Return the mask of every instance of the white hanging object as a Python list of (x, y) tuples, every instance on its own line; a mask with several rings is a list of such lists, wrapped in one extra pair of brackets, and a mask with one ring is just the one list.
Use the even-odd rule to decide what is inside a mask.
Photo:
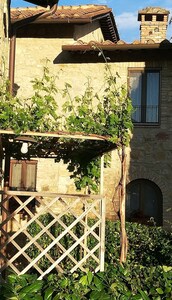
[(28, 151), (28, 143), (27, 142), (23, 142), (22, 145), (21, 149), (21, 153), (26, 154)]

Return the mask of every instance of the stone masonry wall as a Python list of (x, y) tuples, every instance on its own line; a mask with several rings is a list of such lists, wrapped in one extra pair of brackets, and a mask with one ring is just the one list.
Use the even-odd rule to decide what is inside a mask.
[[(150, 22), (142, 22), (140, 30), (140, 37), (141, 43), (146, 43), (150, 40), (152, 40), (156, 43), (160, 43), (164, 40), (166, 39), (167, 27), (167, 22), (151, 22), (151, 24), (148, 23)], [(156, 28), (159, 28), (158, 32), (157, 30), (156, 32)]]
[[(158, 62), (151, 61), (146, 63), (144, 62), (133, 62), (111, 63), (112, 72), (118, 72), (120, 75), (120, 83), (127, 83), (128, 73), (128, 68), (155, 67), (161, 68), (161, 117), (159, 126), (135, 127), (127, 157), (128, 163), (128, 170), (127, 181), (128, 183), (134, 179), (141, 178), (149, 179), (158, 185), (162, 192), (163, 196), (163, 214), (164, 226), (168, 222), (172, 222), (171, 208), (172, 190), (172, 167), (171, 163), (172, 151), (172, 89), (171, 85), (172, 71), (172, 62), (162, 60)], [(41, 75), (42, 71), (42, 65), (47, 57), (50, 61), (50, 68), (53, 74), (58, 76), (57, 81), (57, 86), (62, 88), (67, 80), (72, 86), (73, 94), (80, 94), (84, 89), (88, 76), (90, 76), (95, 90), (98, 91), (103, 87), (104, 68), (103, 64), (95, 63), (88, 63), (74, 64), (70, 63), (66, 64), (54, 63), (55, 59), (61, 52), (61, 45), (71, 43), (71, 39), (47, 39), (17, 38), (15, 83), (18, 85), (18, 96), (29, 96), (31, 93), (31, 85), (30, 81), (35, 77)], [(69, 174), (62, 163), (56, 164), (51, 160), (39, 160), (38, 165), (38, 169), (37, 190), (42, 191), (73, 192), (74, 188), (73, 181), (69, 179)], [(114, 150), (112, 154), (112, 160), (111, 167), (104, 170), (105, 181), (104, 192), (107, 203), (106, 207), (107, 217), (112, 219), (117, 217), (117, 212), (119, 207), (118, 198), (115, 194), (115, 188), (118, 184), (120, 177), (120, 162), (117, 154)], [(58, 97), (58, 103), (60, 107), (63, 100)]]

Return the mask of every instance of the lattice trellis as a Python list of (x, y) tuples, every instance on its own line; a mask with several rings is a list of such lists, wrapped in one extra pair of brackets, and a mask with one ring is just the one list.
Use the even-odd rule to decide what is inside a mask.
[(95, 271), (104, 270), (104, 257), (105, 205), (104, 200), (98, 195), (91, 196), (87, 195), (62, 195), (51, 193), (21, 192), (8, 191), (3, 197), (1, 204), (3, 219), (0, 226), (1, 238), (0, 255), (1, 253), (1, 273), (10, 267), (17, 275), (28, 273), (26, 272), (36, 270), (41, 280), (48, 272), (55, 271), (62, 272), (67, 270), (73, 272), (79, 268), (84, 272), (88, 267)]

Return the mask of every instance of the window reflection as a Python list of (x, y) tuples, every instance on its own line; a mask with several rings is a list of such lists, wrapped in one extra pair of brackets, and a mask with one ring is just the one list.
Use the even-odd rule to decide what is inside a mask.
[(156, 70), (130, 70), (129, 73), (129, 89), (130, 95), (134, 109), (133, 118), (133, 122), (138, 123), (158, 123), (159, 111), (159, 101), (160, 79), (160, 71)]

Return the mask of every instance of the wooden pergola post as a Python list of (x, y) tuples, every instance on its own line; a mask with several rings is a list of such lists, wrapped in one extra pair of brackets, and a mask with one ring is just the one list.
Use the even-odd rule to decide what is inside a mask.
[[(3, 222), (7, 219), (9, 210), (9, 200), (6, 194), (9, 189), (9, 180), (10, 162), (10, 156), (7, 154), (5, 157), (5, 164), (4, 181), (4, 193), (2, 197), (2, 204), (1, 208), (2, 222)], [(8, 223), (6, 223), (2, 226), (1, 241), (1, 245), (5, 243), (6, 241), (6, 235), (8, 231)], [(7, 255), (6, 251), (6, 247), (4, 247), (1, 252), (3, 256), (5, 256)], [(0, 261), (1, 267), (4, 263), (4, 261), (1, 257)]]
[(120, 254), (120, 263), (126, 262), (128, 244), (126, 231), (125, 226), (125, 215), (126, 197), (126, 157), (125, 148), (123, 145), (122, 149), (121, 162), (121, 174), (120, 191), (119, 195), (120, 207), (120, 230), (120, 245), (121, 249)]
[(100, 232), (102, 244), (100, 246), (100, 271), (103, 272), (104, 270), (104, 266), (105, 248), (105, 217), (106, 211), (105, 206), (104, 189), (104, 155), (102, 155), (101, 158), (101, 166), (100, 183), (100, 195), (102, 196), (101, 207), (101, 212), (102, 220), (100, 228)]

